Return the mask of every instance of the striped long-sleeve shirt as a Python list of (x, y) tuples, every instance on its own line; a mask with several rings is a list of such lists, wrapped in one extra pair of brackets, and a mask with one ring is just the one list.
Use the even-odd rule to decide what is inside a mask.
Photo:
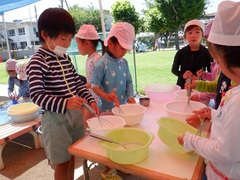
[(67, 100), (74, 96), (78, 96), (86, 99), (89, 104), (94, 101), (94, 99), (86, 87), (84, 82), (80, 78), (71, 62), (70, 57), (66, 55), (60, 56), (57, 57), (55, 54), (50, 51), (40, 48), (36, 53), (31, 59), (27, 67), (27, 74), (29, 82), (30, 88), (30, 96), (33, 102), (43, 108), (41, 109), (59, 113), (66, 113), (66, 108)]

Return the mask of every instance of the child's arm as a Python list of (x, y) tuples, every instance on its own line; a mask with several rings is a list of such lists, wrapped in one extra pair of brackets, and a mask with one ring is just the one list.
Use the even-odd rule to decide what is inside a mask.
[(172, 68), (171, 72), (175, 75), (179, 77), (183, 77), (183, 73), (180, 71), (179, 70), (180, 63), (179, 60), (179, 51), (178, 51), (175, 56), (174, 59), (172, 66)]
[(9, 76), (8, 83), (8, 95), (11, 99), (11, 96), (14, 90), (14, 82), (12, 78), (10, 77)]
[(114, 92), (112, 92), (108, 94), (102, 91), (99, 87), (95, 86), (92, 86), (92, 89), (95, 94), (100, 97), (104, 99), (105, 101), (112, 102), (115, 100), (116, 96)]
[(205, 92), (216, 93), (217, 87), (218, 78), (217, 78), (213, 81), (206, 81), (196, 80), (196, 84), (195, 89), (201, 92)]
[(21, 86), (19, 88), (18, 98), (19, 98), (26, 95), (26, 94), (29, 90), (29, 84), (28, 80), (25, 80), (21, 82)]

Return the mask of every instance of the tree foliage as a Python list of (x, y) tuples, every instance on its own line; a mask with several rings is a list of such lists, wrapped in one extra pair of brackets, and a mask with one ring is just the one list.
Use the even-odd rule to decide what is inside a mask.
[(133, 25), (135, 29), (135, 31), (136, 35), (139, 31), (141, 27), (141, 21), (139, 17), (139, 13), (138, 13), (133, 5), (127, 0), (118, 0), (112, 5), (111, 10), (111, 15), (113, 16), (114, 20), (115, 23), (121, 21), (127, 22)]
[(156, 5), (157, 9), (161, 12), (163, 17), (165, 20), (167, 25), (167, 29), (170, 30), (175, 31), (175, 37), (176, 49), (179, 49), (178, 36), (178, 31), (190, 20), (195, 19), (199, 19), (204, 13), (205, 8), (206, 4), (206, 0), (155, 0)]
[(169, 28), (171, 28), (177, 30), (181, 27), (182, 27), (190, 20), (195, 19), (199, 19), (202, 15), (204, 11), (206, 3), (205, 0), (155, 0), (157, 4), (157, 7), (161, 13), (162, 13), (168, 24)]
[(155, 34), (159, 34), (165, 32), (167, 30), (166, 25), (165, 19), (162, 16), (161, 12), (156, 8), (152, 8), (145, 11), (145, 24), (144, 22), (145, 31), (150, 32), (154, 32)]
[(101, 19), (100, 15), (99, 10), (94, 9), (94, 7), (90, 7), (86, 8), (78, 7), (78, 5), (74, 5), (73, 7), (70, 7), (69, 12), (72, 16), (76, 25), (77, 30), (81, 25), (86, 24), (90, 24), (94, 25), (97, 31), (100, 32), (102, 31), (101, 20)]

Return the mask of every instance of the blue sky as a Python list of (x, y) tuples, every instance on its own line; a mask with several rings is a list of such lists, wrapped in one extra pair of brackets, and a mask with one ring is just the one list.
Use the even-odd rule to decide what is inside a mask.
[[(7, 12), (4, 14), (4, 18), (6, 22), (12, 22), (12, 20), (19, 19), (25, 21), (30, 21), (30, 17), (32, 17), (32, 21), (35, 21), (35, 16), (36, 14), (34, 10), (34, 5), (36, 5), (37, 12), (37, 16), (39, 16), (44, 9), (51, 7), (58, 7), (60, 4), (60, 0), (42, 0), (38, 2), (28, 6), (11, 11)], [(97, 9), (99, 9), (99, 0), (67, 0), (67, 2), (69, 6), (73, 6), (74, 4), (78, 4), (78, 6), (83, 7), (93, 6)], [(142, 0), (129, 0), (135, 7), (138, 12), (142, 12), (140, 11), (145, 8), (144, 2), (146, 1)], [(207, 11), (209, 13), (216, 12), (217, 8), (217, 5), (223, 0), (210, 0), (210, 5)], [(114, 0), (102, 0), (102, 5), (103, 9), (105, 9), (109, 10), (114, 2), (116, 1)], [(2, 18), (0, 18), (0, 21), (2, 21)], [(64, 5), (66, 8), (65, 4), (64, 2)]]

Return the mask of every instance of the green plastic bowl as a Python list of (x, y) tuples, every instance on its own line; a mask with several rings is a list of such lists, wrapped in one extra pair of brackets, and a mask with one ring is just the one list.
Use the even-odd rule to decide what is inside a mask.
[(114, 162), (121, 164), (132, 164), (140, 162), (144, 160), (148, 155), (148, 151), (149, 147), (152, 142), (154, 136), (151, 132), (146, 132), (143, 130), (135, 128), (121, 128), (119, 129), (113, 130), (106, 135), (106, 137), (110, 138), (115, 141), (121, 143), (125, 144), (126, 143), (135, 143), (140, 144), (140, 147), (136, 147), (129, 149), (125, 149), (119, 145), (118, 144), (101, 141), (99, 142), (101, 146), (106, 148), (107, 156)]
[(184, 135), (187, 131), (196, 135), (197, 129), (184, 122), (183, 121), (167, 117), (161, 117), (157, 122), (159, 126), (158, 133), (158, 135), (161, 141), (170, 148), (176, 151), (183, 153), (188, 153), (188, 152), (184, 150), (184, 149), (179, 143), (177, 138), (180, 136)]

